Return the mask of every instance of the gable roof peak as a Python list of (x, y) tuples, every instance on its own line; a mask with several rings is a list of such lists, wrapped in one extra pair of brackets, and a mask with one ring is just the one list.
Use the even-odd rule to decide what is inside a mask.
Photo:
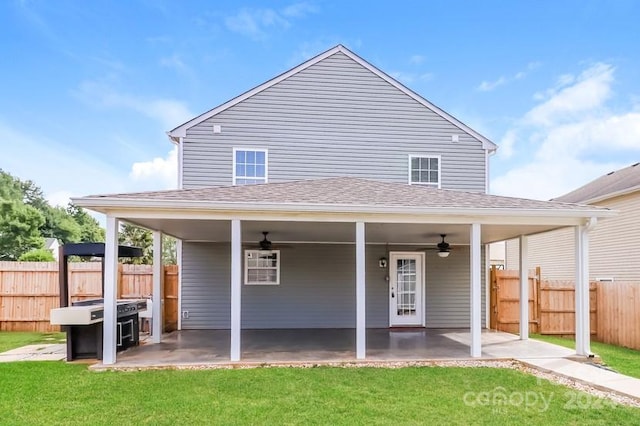
[(342, 44), (338, 44), (293, 68), (242, 94), (202, 114), (166, 133), (172, 142), (179, 143), (181, 137), (185, 137), (188, 129), (233, 106), (258, 93), (269, 88), (293, 75), (298, 73), (339, 52), (344, 54), (366, 69), (384, 80), (391, 85), (463, 131), (480, 140), (484, 149), (490, 152), (495, 152), (498, 146), (487, 138), (421, 96), (350, 50)]

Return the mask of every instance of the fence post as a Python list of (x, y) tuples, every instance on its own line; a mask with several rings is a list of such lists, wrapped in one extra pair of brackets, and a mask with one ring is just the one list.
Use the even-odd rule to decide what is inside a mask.
[(541, 313), (541, 267), (538, 265), (535, 269), (534, 285), (534, 289), (535, 295), (536, 300), (534, 308), (534, 312), (536, 317), (535, 319), (537, 324), (537, 332), (542, 334)]
[(490, 328), (496, 331), (497, 327), (497, 318), (498, 314), (497, 297), (497, 290), (498, 292), (497, 283), (497, 269), (496, 265), (492, 265), (490, 272)]
[(122, 298), (123, 286), (123, 274), (124, 276), (123, 268), (123, 264), (119, 262), (118, 266), (117, 285), (116, 299), (120, 299)]

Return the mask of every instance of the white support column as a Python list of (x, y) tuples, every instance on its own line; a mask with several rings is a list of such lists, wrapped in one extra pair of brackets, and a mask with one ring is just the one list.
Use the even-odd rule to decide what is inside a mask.
[(231, 361), (239, 361), (241, 357), (241, 287), (242, 265), (241, 238), (241, 222), (238, 218), (231, 221), (231, 340), (230, 357)]
[(183, 266), (182, 250), (183, 246), (182, 244), (182, 240), (178, 239), (176, 242), (176, 258), (178, 270), (178, 319), (177, 326), (178, 330), (182, 330), (182, 283), (183, 271), (182, 264)]
[(366, 355), (366, 302), (365, 293), (366, 289), (365, 270), (365, 222), (357, 222), (356, 225), (356, 359), (365, 359)]
[(575, 226), (575, 233), (576, 268), (575, 275), (575, 331), (576, 351), (577, 355), (587, 356), (591, 354), (590, 347), (590, 312), (589, 289), (589, 241), (588, 232), (589, 228), (586, 226)]
[(480, 357), (482, 353), (481, 334), (482, 327), (481, 308), (482, 303), (481, 292), (481, 225), (477, 223), (471, 224), (470, 233), (470, 285), (471, 327), (470, 332), (471, 336), (470, 353), (471, 357)]
[(117, 291), (118, 263), (118, 238), (119, 222), (117, 218), (108, 215), (106, 219), (106, 232), (104, 264), (104, 290), (103, 294), (104, 302), (103, 333), (103, 357), (102, 362), (106, 365), (114, 364), (116, 362), (117, 338), (117, 307), (116, 303)]
[(163, 284), (164, 278), (164, 270), (162, 262), (162, 254), (163, 250), (162, 245), (162, 233), (158, 231), (153, 231), (153, 268), (152, 272), (153, 280), (152, 307), (152, 341), (160, 344), (164, 321), (163, 317), (164, 295), (164, 288)]
[(529, 334), (529, 281), (528, 272), (528, 237), (522, 234), (519, 239), (519, 265), (520, 279), (519, 304), (520, 308), (519, 325), (519, 332), (520, 340), (528, 340)]

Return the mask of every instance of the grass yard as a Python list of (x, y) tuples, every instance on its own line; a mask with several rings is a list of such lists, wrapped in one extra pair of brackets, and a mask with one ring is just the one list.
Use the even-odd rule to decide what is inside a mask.
[(0, 331), (0, 353), (16, 348), (27, 345), (44, 343), (42, 344), (63, 343), (65, 340), (65, 333), (57, 332), (50, 333), (28, 332)]
[[(591, 341), (591, 348), (592, 352), (600, 356), (604, 365), (620, 373), (633, 377), (640, 378), (640, 351), (608, 344)], [(555, 336), (541, 335), (536, 334), (531, 336), (533, 338), (555, 344), (571, 348), (575, 348), (575, 341), (572, 339), (561, 338)]]
[(0, 363), (0, 423), (5, 424), (279, 424), (326, 424), (365, 425), (388, 424), (541, 424), (549, 425), (638, 424), (640, 409), (621, 406), (513, 370), (493, 368), (419, 367), (393, 369), (363, 368), (272, 368), (186, 371), (166, 370), (127, 372), (89, 372), (86, 366), (59, 362)]

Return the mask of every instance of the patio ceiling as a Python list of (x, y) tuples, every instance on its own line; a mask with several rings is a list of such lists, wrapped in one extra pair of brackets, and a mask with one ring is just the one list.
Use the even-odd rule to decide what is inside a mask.
[[(248, 220), (242, 222), (242, 241), (248, 243), (253, 243), (263, 238), (262, 231), (269, 232), (269, 240), (275, 243), (353, 243), (355, 239), (355, 223), (343, 222), (270, 221)], [(447, 234), (447, 241), (452, 244), (469, 245), (469, 225), (463, 224), (431, 223), (366, 223), (366, 243), (389, 244), (436, 245), (440, 240), (439, 234)], [(230, 242), (231, 230), (229, 220), (141, 218), (123, 218), (128, 222), (151, 229), (158, 230), (186, 241), (219, 242)], [(487, 243), (514, 238), (522, 234), (527, 235), (557, 229), (559, 225), (483, 225), (482, 230), (482, 242)]]

